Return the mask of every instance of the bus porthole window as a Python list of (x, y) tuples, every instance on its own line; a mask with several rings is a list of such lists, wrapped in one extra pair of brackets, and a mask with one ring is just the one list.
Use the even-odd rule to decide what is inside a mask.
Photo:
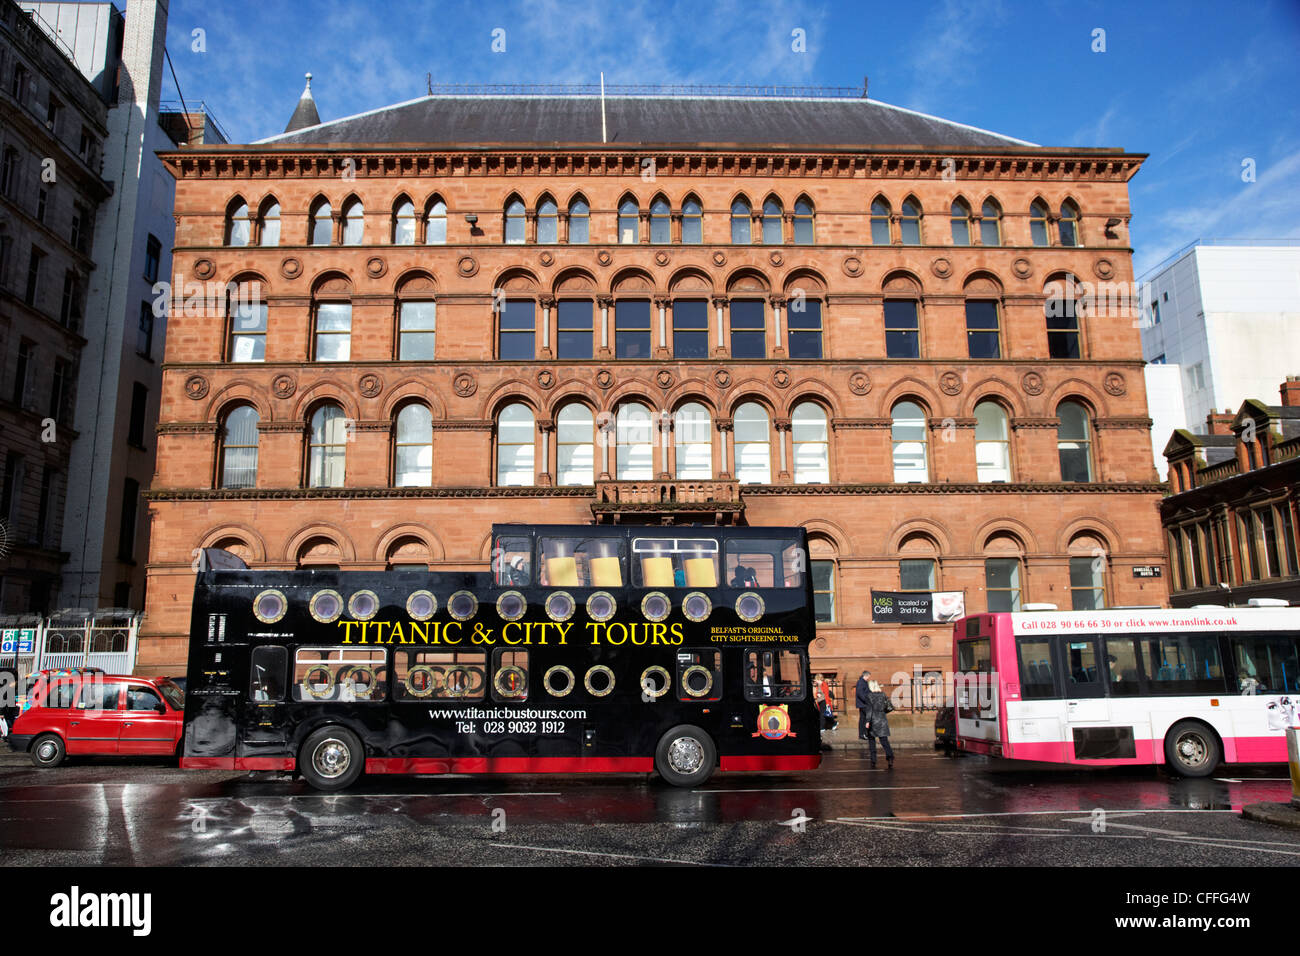
[[(544, 687), (552, 697), (564, 697), (572, 691), (575, 685), (575, 676), (571, 669), (562, 665), (555, 665), (547, 670), (543, 678)], [(554, 680), (557, 676), (565, 682), (559, 687), (555, 686)]]
[(379, 610), (380, 604), (377, 594), (370, 590), (360, 590), (351, 596), (348, 603), (348, 612), (354, 620), (371, 620)]
[(448, 601), (448, 612), (455, 620), (462, 621), (469, 619), (477, 613), (478, 601), (475, 595), (468, 591), (463, 590), (452, 594)]
[(692, 622), (699, 622), (708, 618), (712, 609), (712, 603), (709, 597), (703, 593), (697, 591), (689, 593), (684, 599), (682, 605), (683, 614)]
[(557, 591), (548, 596), (545, 603), (546, 614), (551, 621), (561, 622), (569, 620), (572, 616), (576, 609), (576, 603), (571, 595), (565, 591)]
[[(443, 696), (452, 697), (478, 696), (482, 684), (481, 676), (476, 669), (460, 666), (453, 666), (446, 670), (445, 675)], [(481, 678), (477, 685), (471, 685), (471, 680), (476, 676)]]
[(605, 697), (613, 691), (615, 684), (615, 679), (613, 671), (605, 665), (594, 665), (587, 670), (584, 681), (585, 689), (594, 697)]
[[(642, 672), (640, 682), (643, 693), (652, 698), (660, 698), (670, 690), (670, 675), (666, 669), (658, 665), (651, 665)], [(652, 682), (652, 678), (658, 678), (658, 682)]]
[(603, 623), (613, 617), (617, 609), (617, 603), (612, 594), (606, 591), (597, 591), (588, 598), (586, 606), (589, 617), (593, 620)]
[(336, 591), (328, 589), (316, 592), (312, 597), (309, 603), (309, 612), (316, 621), (323, 623), (331, 623), (335, 621), (341, 616), (344, 606), (342, 596)]
[(524, 669), (514, 664), (498, 669), (494, 678), (494, 686), (499, 696), (504, 698), (519, 699), (527, 698), (527, 677)]
[(685, 670), (682, 676), (683, 688), (690, 697), (697, 698), (705, 697), (712, 690), (713, 680), (713, 674), (709, 669), (699, 664), (695, 664)]
[(287, 610), (287, 599), (281, 591), (272, 589), (260, 592), (253, 601), (253, 611), (259, 621), (270, 624), (280, 621), (284, 616)]
[(671, 611), (671, 600), (664, 593), (656, 591), (648, 594), (644, 597), (641, 606), (642, 615), (651, 622), (660, 622), (667, 618)]
[(407, 614), (413, 619), (419, 621), (427, 621), (436, 613), (437, 605), (436, 597), (430, 592), (426, 590), (418, 590), (410, 594), (406, 603)]
[(503, 592), (497, 599), (496, 608), (499, 615), (504, 621), (516, 621), (523, 617), (527, 610), (527, 602), (522, 593), (516, 590)]
[(765, 605), (761, 596), (753, 592), (746, 592), (737, 599), (735, 607), (737, 615), (744, 621), (751, 622), (759, 620), (764, 613)]
[[(324, 664), (320, 663), (309, 667), (303, 677), (301, 685), (305, 693), (311, 697), (319, 700), (328, 698), (333, 692), (335, 681), (335, 675), (332, 669)], [(316, 675), (324, 675), (317, 680)]]
[(350, 692), (347, 696), (352, 696), (356, 699), (361, 700), (377, 699), (383, 695), (377, 693), (379, 685), (379, 680), (374, 670), (368, 666), (358, 665), (340, 673), (339, 682), (341, 686), (345, 684)]
[(404, 683), (406, 691), (412, 696), (418, 698), (425, 698), (433, 695), (437, 688), (436, 673), (434, 668), (426, 665), (417, 665), (408, 671)]

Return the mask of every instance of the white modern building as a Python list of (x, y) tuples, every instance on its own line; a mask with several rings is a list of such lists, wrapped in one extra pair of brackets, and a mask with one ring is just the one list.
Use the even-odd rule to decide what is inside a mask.
[[(1172, 424), (1158, 420), (1152, 431), (1161, 444), (1156, 457), (1173, 428), (1185, 428), (1196, 434), (1206, 434), (1206, 418), (1212, 411), (1236, 410), (1248, 399), (1275, 394), (1277, 383), (1300, 368), (1300, 240), (1199, 240), (1164, 261), (1141, 279), (1145, 312), (1142, 331), (1143, 356), (1148, 363), (1180, 367), (1183, 420)], [(1149, 399), (1154, 418), (1161, 400), (1153, 390)]]

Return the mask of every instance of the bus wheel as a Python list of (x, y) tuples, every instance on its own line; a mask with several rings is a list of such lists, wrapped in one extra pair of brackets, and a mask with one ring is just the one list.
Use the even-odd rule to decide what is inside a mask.
[(331, 726), (319, 729), (308, 737), (299, 754), (298, 765), (299, 771), (309, 784), (319, 790), (334, 791), (345, 789), (359, 777), (364, 767), (364, 754), (362, 746), (355, 734), (342, 727)]
[(661, 740), (656, 750), (656, 768), (665, 781), (677, 787), (693, 787), (704, 783), (711, 777), (716, 765), (717, 758), (715, 745), (708, 734), (699, 728), (691, 725), (680, 725), (667, 732)]
[(1214, 772), (1221, 759), (1221, 749), (1216, 736), (1208, 727), (1196, 721), (1188, 720), (1173, 725), (1165, 739), (1165, 756), (1170, 768), (1182, 776), (1195, 778), (1208, 776)]
[(38, 737), (33, 743), (30, 749), (30, 753), (33, 764), (38, 768), (51, 768), (59, 766), (64, 760), (66, 756), (66, 748), (61, 738), (55, 734), (45, 734)]

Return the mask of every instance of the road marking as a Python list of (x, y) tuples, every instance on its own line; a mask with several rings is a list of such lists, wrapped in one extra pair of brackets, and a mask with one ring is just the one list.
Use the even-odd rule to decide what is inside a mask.
[[(974, 817), (996, 817), (1071, 814), (1088, 811), (1077, 809), (1029, 811), (1016, 811), (945, 814), (896, 814), (895, 818), (915, 822), (928, 820), (959, 819)], [(1107, 815), (1122, 815), (1164, 813), (1235, 813), (1236, 811), (1225, 809), (1198, 810), (1193, 809), (1133, 809), (1129, 810), (1107, 810)], [(864, 817), (859, 819), (892, 819), (882, 818)]]
[(903, 787), (849, 787), (827, 788), (767, 788), (733, 789), (695, 790), (691, 792), (700, 794), (723, 793), (748, 793), (759, 792), (766, 793), (789, 792), (837, 792), (860, 791), (927, 790), (942, 789), (938, 786), (907, 786)]
[(1175, 836), (1187, 836), (1186, 831), (1176, 831), (1158, 828), (1145, 827), (1129, 824), (1115, 823), (1111, 822), (1110, 817), (1117, 814), (1107, 813), (1104, 820), (1094, 820), (1090, 817), (1083, 817), (1067, 819), (1061, 822), (1092, 824), (1101, 828), (1096, 832), (1103, 832), (1113, 828), (1134, 830)]
[(1198, 839), (1190, 838), (1175, 839), (1163, 837), (1156, 837), (1155, 839), (1165, 842), (1208, 847), (1271, 853), (1300, 857), (1300, 852), (1296, 852), (1258, 847), (1235, 845), (1218, 842), (1214, 842), (1215, 838)]
[(1220, 782), (1239, 783), (1268, 782), (1290, 782), (1290, 777), (1284, 778), (1280, 777), (1274, 778), (1220, 778), (1216, 777), (1215, 780)]
[(673, 859), (594, 851), (586, 851), (562, 848), (555, 848), (499, 843), (489, 843), (488, 845), (497, 848), (517, 849), (566, 854), (637, 860), (649, 862), (668, 863), (683, 865), (718, 867), (726, 866), (726, 864), (702, 862), (687, 860)]

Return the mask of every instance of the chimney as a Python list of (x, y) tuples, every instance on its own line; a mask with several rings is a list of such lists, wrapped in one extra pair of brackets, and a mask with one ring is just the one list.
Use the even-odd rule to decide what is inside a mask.
[(1227, 436), (1232, 434), (1231, 425), (1236, 416), (1230, 410), (1226, 410), (1222, 413), (1211, 412), (1206, 418), (1207, 434), (1213, 436)]
[(1288, 375), (1285, 382), (1280, 386), (1281, 402), (1283, 407), (1300, 407), (1300, 375)]

